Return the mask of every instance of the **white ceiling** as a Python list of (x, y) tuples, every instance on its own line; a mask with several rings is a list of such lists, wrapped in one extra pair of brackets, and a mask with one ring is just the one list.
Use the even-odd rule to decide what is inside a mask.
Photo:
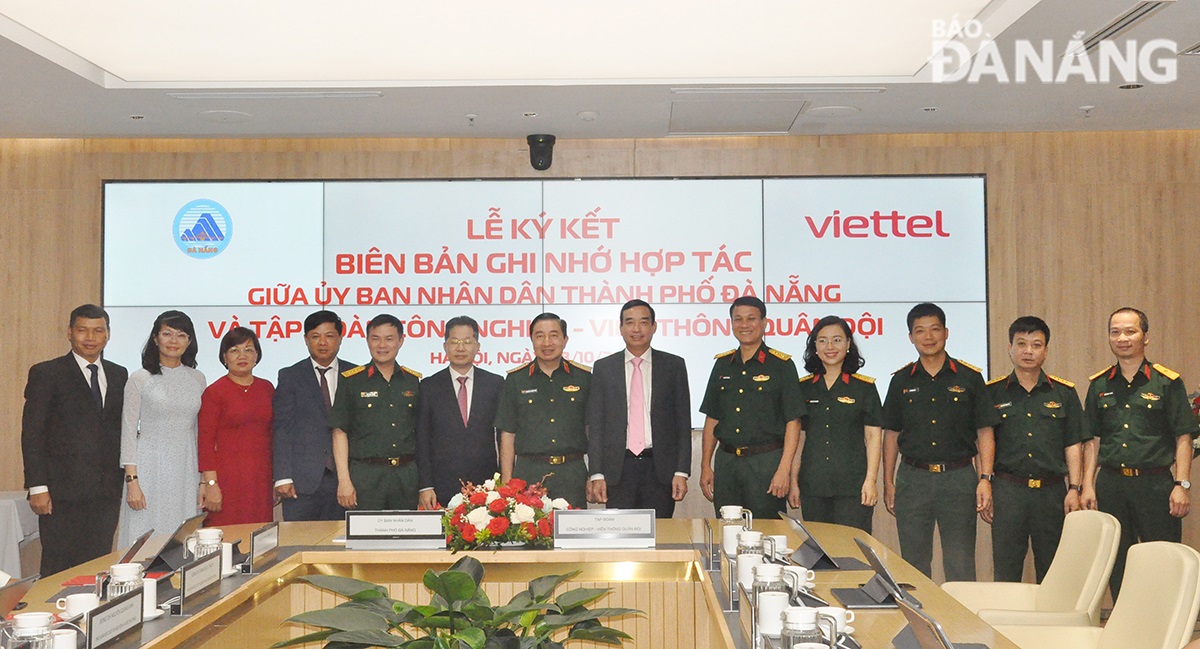
[[(1157, 51), (1177, 66), (1177, 80), (1121, 91), (1120, 80), (1086, 84), (1078, 73), (1065, 82), (996, 83), (993, 74), (978, 82), (934, 83), (930, 55), (945, 43), (935, 28), (939, 21), (978, 19), (1012, 76), (1017, 41), (1050, 42), (1056, 71), (1073, 35), (1091, 34), (1137, 4), (1137, 0), (879, 0), (745, 0), (737, 4), (709, 0), (609, 1), (601, 7), (553, 0), (500, 3), (468, 0), (428, 7), (391, 0), (365, 0), (337, 5), (312, 0), (190, 3), (132, 0), (105, 2), (0, 0), (0, 137), (283, 137), (302, 136), (515, 137), (544, 132), (571, 139), (726, 134), (808, 134), (1200, 128), (1200, 112), (1193, 108), (1200, 84), (1200, 57)], [(1200, 42), (1200, 0), (1177, 0), (1118, 38), (1118, 47), (1170, 38), (1183, 49)]]

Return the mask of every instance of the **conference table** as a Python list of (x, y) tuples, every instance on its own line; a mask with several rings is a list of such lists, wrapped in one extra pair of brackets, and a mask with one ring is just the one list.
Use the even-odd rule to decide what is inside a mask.
[[(485, 568), (483, 585), (494, 605), (505, 603), (535, 577), (581, 570), (581, 574), (562, 588), (595, 587), (613, 589), (593, 606), (635, 608), (645, 612), (603, 622), (634, 637), (624, 645), (634, 649), (743, 649), (749, 646), (737, 614), (728, 612), (719, 571), (706, 571), (708, 525), (716, 527), (719, 540), (719, 521), (698, 519), (658, 519), (655, 549), (551, 550), (505, 549), (452, 554), (449, 550), (364, 551), (346, 549), (340, 542), (345, 527), (343, 522), (280, 523), (280, 547), (255, 574), (227, 577), (214, 587), (190, 616), (165, 615), (147, 622), (108, 645), (117, 648), (265, 647), (316, 630), (282, 622), (296, 613), (334, 606), (344, 598), (316, 588), (299, 578), (311, 574), (332, 574), (356, 578), (386, 586), (392, 598), (412, 603), (426, 603), (431, 595), (420, 582), (427, 569), (444, 570), (465, 553), (478, 558)], [(952, 641), (982, 643), (993, 649), (1017, 649), (1015, 645), (945, 593), (941, 588), (869, 535), (850, 527), (813, 523), (807, 527), (833, 557), (862, 557), (853, 540), (858, 537), (873, 547), (898, 581), (914, 585), (913, 593), (944, 627)], [(864, 648), (886, 648), (907, 623), (898, 610), (857, 611), (854, 637)], [(52, 611), (66, 580), (104, 570), (117, 559), (115, 553), (39, 581), (25, 598), (30, 611)], [(836, 605), (831, 588), (859, 586), (871, 577), (871, 571), (818, 571), (814, 593)], [(768, 534), (786, 534), (793, 543), (803, 538), (784, 520), (755, 521), (754, 528)], [(225, 527), (225, 541), (248, 540), (255, 524)], [(572, 641), (571, 647), (604, 646)], [(321, 643), (299, 645), (316, 649)]]

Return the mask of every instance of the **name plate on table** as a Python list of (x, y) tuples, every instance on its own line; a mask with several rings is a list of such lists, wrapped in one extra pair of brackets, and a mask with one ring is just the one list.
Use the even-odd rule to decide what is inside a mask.
[(221, 552), (213, 552), (191, 563), (184, 566), (180, 569), (180, 594), (177, 600), (171, 606), (171, 615), (187, 615), (189, 600), (193, 599), (201, 592), (219, 582), (221, 577)]
[(392, 511), (346, 511), (346, 548), (356, 550), (406, 550), (445, 549), (446, 539), (441, 523), (443, 511), (420, 511), (396, 510)]
[(260, 560), (279, 546), (279, 523), (271, 523), (252, 532), (247, 560), (241, 567), (241, 573), (246, 574), (253, 573), (255, 565), (261, 564)]
[(85, 615), (86, 645), (87, 649), (97, 649), (120, 637), (126, 632), (140, 625), (143, 621), (143, 589), (138, 589), (104, 603)]
[(563, 510), (554, 512), (554, 547), (559, 548), (584, 549), (625, 548), (629, 549), (654, 548), (656, 544), (656, 528), (655, 509), (631, 509), (627, 510)]

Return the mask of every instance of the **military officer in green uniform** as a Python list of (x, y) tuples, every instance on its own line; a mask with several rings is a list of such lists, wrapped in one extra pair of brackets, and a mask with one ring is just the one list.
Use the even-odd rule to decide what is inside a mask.
[(565, 499), (573, 507), (586, 508), (588, 474), (584, 459), (588, 444), (586, 429), (586, 414), (591, 375), (587, 366), (564, 360), (563, 354), (568, 338), (566, 321), (552, 313), (542, 313), (532, 320), (530, 331), (535, 360), (510, 370), (502, 390), (495, 426), (501, 433), (499, 453), (501, 476), (505, 481), (515, 477), (531, 483), (542, 481), (544, 476), (553, 474), (544, 481), (551, 497)]
[(419, 373), (395, 363), (395, 359), (404, 339), (403, 324), (391, 314), (381, 314), (370, 320), (367, 326), (367, 341), (373, 362), (342, 373), (330, 421), (333, 432), (333, 453), (338, 479), (338, 501), (343, 507), (370, 510), (412, 510), (418, 508), (418, 480), (415, 459), (415, 427), (419, 394)]
[(789, 499), (790, 506), (801, 507), (804, 520), (853, 526), (870, 533), (877, 491), (882, 441), (882, 406), (873, 378), (856, 373), (866, 363), (859, 353), (849, 322), (837, 316), (826, 316), (817, 323), (808, 337), (804, 358), (805, 369), (811, 373), (799, 380), (807, 412), (802, 421), (801, 445), (794, 464), (798, 464)]
[(1121, 536), (1117, 559), (1110, 577), (1111, 594), (1115, 600), (1121, 585), (1128, 548), (1136, 542), (1159, 540), (1181, 542), (1182, 520), (1190, 509), (1189, 479), (1193, 454), (1192, 441), (1198, 429), (1189, 407), (1183, 382), (1178, 373), (1145, 359), (1145, 348), (1149, 344), (1147, 316), (1139, 310), (1124, 306), (1109, 316), (1109, 345), (1118, 363), (1092, 376), (1085, 403), (1085, 422), (1092, 439), (1086, 444), (1082, 502), (1086, 508), (1097, 508), (1116, 517), (1121, 522)]
[(1023, 316), (1015, 320), (1009, 327), (1011, 373), (988, 382), (988, 389), (1000, 420), (995, 427), (995, 480), (993, 484), (993, 511), (985, 514), (985, 519), (991, 518), (993, 559), (996, 581), (1021, 582), (1027, 547), (1032, 546), (1037, 583), (1042, 581), (1058, 547), (1066, 512), (1079, 510), (1082, 479), (1082, 443), (1085, 439), (1082, 410), (1074, 383), (1045, 373), (1042, 368), (1048, 354), (1049, 326), (1036, 316)]
[(740, 347), (717, 355), (700, 409), (706, 416), (703, 437), (700, 483), (702, 493), (719, 508), (724, 505), (738, 505), (750, 509), (757, 518), (775, 518), (785, 507), (791, 484), (792, 464), (799, 441), (801, 416), (805, 413), (795, 366), (789, 355), (770, 348), (764, 342), (766, 306), (757, 297), (743, 296), (733, 301), (730, 311), (733, 333)]
[[(896, 518), (897, 530), (903, 558), (926, 575), (931, 575), (933, 533), (936, 524), (940, 535), (945, 576), (948, 581), (971, 581), (975, 579), (976, 514), (987, 512), (991, 504), (991, 483), (994, 454), (993, 426), (998, 419), (979, 370), (947, 355), (944, 347), (949, 334), (943, 309), (931, 303), (919, 303), (907, 315), (909, 338), (920, 355), (918, 360), (893, 373), (884, 406), (884, 454), (883, 461), (885, 506)], [(902, 464), (897, 468), (898, 455), (902, 456)]]

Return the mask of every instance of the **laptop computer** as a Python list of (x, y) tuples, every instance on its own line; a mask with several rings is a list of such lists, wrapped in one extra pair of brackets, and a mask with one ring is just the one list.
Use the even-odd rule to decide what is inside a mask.
[(804, 525), (800, 517), (794, 517), (783, 512), (778, 512), (780, 517), (791, 522), (796, 529), (805, 536), (805, 540), (793, 553), (791, 557), (792, 561), (815, 571), (832, 570), (863, 570), (870, 569), (867, 565), (852, 557), (845, 557), (835, 558), (824, 550), (816, 538)]
[(141, 563), (146, 572), (173, 572), (190, 562), (191, 556), (186, 547), (187, 538), (201, 528), (208, 513), (204, 512), (184, 520), (169, 537), (153, 537), (143, 544), (141, 551), (135, 554), (128, 562)]
[(154, 529), (152, 528), (137, 538), (131, 546), (121, 557), (117, 563), (128, 563), (133, 562), (135, 557), (137, 557), (143, 547), (153, 535)]
[(830, 591), (848, 609), (886, 609), (897, 608), (897, 600), (904, 600), (916, 607), (920, 607), (920, 602), (913, 596), (902, 588), (871, 547), (857, 537), (855, 541), (875, 574), (866, 584), (857, 588), (837, 588)]
[(902, 599), (897, 602), (899, 608), (904, 615), (908, 622), (908, 626), (899, 633), (893, 640), (893, 646), (897, 649), (989, 649), (986, 644), (978, 643), (952, 643), (947, 636), (943, 627), (931, 616), (927, 612), (919, 610)]
[(15, 609), (39, 577), (35, 576), (10, 583), (0, 588), (0, 620), (4, 619), (7, 615)]

